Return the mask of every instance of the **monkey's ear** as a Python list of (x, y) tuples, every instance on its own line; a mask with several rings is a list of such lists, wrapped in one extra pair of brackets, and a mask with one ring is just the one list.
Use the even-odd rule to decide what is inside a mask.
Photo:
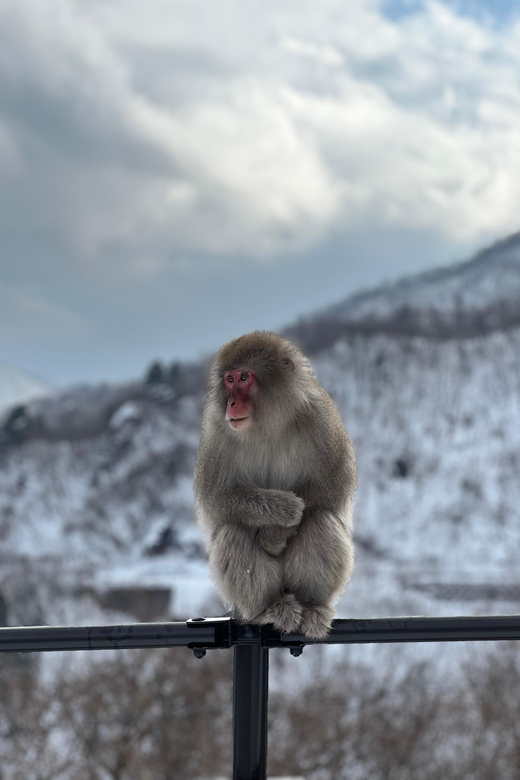
[(286, 357), (282, 359), (282, 363), (291, 371), (295, 371), (295, 364), (290, 358)]

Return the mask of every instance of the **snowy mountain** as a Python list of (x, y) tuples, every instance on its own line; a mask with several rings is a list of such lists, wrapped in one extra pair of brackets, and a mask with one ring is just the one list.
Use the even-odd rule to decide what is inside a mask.
[(10, 407), (25, 403), (38, 397), (47, 395), (51, 392), (51, 388), (47, 385), (22, 371), (10, 365), (0, 362), (0, 414)]
[[(330, 309), (328, 315), (346, 320), (387, 319), (404, 309), (415, 311), (437, 311), (455, 328), (457, 324), (457, 317), (463, 314), (482, 314), (501, 305), (516, 312), (520, 322), (520, 232), (480, 252), (471, 260), (421, 274), (375, 290), (354, 296)], [(500, 327), (501, 323), (497, 320), (493, 326)]]
[(333, 344), (339, 337), (354, 333), (367, 334), (383, 333), (396, 335), (421, 336), (438, 340), (461, 339), (483, 336), (497, 330), (506, 330), (520, 326), (520, 232), (480, 252), (471, 260), (406, 278), (398, 282), (357, 294), (287, 329), (287, 335), (299, 341), (308, 352), (313, 353)]
[[(520, 298), (520, 236), (514, 236), (463, 264), (421, 275), (350, 299), (287, 330), (310, 354), (315, 372), (337, 402), (356, 448), (360, 478), (355, 510), (357, 561), (354, 578), (338, 608), (341, 616), (516, 612), (520, 598), (520, 487), (520, 321), (514, 321)], [(15, 420), (5, 417), (0, 437), (0, 588), (9, 606), (11, 622), (90, 622), (102, 613), (109, 620), (106, 592), (127, 587), (171, 589), (170, 613), (186, 616), (218, 610), (208, 575), (201, 539), (193, 521), (192, 475), (200, 428), (205, 366), (179, 366), (154, 382), (78, 388), (50, 399), (30, 402)]]

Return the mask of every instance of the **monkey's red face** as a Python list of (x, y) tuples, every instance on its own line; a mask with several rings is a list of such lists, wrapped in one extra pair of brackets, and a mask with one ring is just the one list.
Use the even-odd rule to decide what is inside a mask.
[(231, 427), (236, 430), (248, 428), (251, 425), (253, 417), (253, 410), (251, 402), (251, 397), (254, 393), (257, 386), (257, 381), (254, 373), (244, 368), (224, 372), (224, 382), (228, 397), (226, 408), (226, 417)]

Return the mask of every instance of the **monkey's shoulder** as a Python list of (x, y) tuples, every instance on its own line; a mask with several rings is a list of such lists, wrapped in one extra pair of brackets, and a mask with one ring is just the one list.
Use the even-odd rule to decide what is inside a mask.
[(321, 449), (326, 448), (330, 450), (331, 447), (342, 449), (348, 449), (351, 445), (350, 440), (339, 412), (332, 398), (317, 382), (317, 387), (306, 405), (302, 406), (294, 420), (294, 429), (299, 436), (308, 442), (307, 446), (315, 446)]

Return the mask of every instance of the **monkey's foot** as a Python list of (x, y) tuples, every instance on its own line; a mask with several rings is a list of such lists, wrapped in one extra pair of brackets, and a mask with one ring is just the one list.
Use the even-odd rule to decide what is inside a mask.
[(284, 633), (298, 632), (301, 623), (303, 608), (297, 601), (293, 594), (285, 594), (282, 598), (272, 604), (255, 618), (254, 622), (260, 624), (272, 624), (279, 630)]
[(258, 541), (261, 547), (269, 554), (275, 556), (279, 556), (285, 549), (290, 539), (294, 536), (297, 531), (297, 526), (288, 527), (276, 526), (261, 528), (258, 535)]
[(331, 627), (331, 623), (334, 616), (334, 611), (331, 607), (317, 606), (309, 606), (303, 608), (303, 613), (301, 627), (301, 632), (310, 639), (325, 639), (328, 635)]

